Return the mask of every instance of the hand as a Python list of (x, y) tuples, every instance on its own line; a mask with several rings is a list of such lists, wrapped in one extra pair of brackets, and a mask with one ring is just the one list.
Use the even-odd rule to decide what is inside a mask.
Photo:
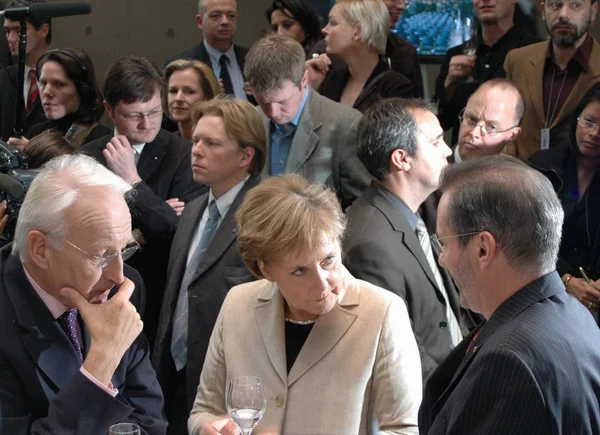
[(308, 74), (308, 84), (314, 89), (318, 89), (325, 78), (331, 64), (331, 61), (327, 54), (321, 54), (317, 57), (312, 59), (307, 60), (305, 64)]
[(456, 55), (451, 58), (449, 65), (448, 74), (445, 80), (444, 84), (445, 88), (455, 87), (461, 80), (470, 76), (473, 67), (475, 66), (476, 56), (462, 55)]
[(91, 340), (90, 348), (83, 365), (86, 370), (99, 381), (105, 385), (109, 386), (113, 374), (120, 362), (124, 354), (141, 332), (143, 325), (139, 314), (134, 306), (129, 300), (135, 288), (134, 283), (126, 277), (116, 294), (106, 302), (99, 304), (92, 304), (76, 290), (71, 288), (62, 288), (61, 294), (68, 306), (77, 308), (88, 329)]
[(223, 416), (216, 419), (206, 421), (202, 427), (201, 433), (207, 435), (239, 435), (240, 433), (239, 427), (237, 425), (232, 419), (227, 416)]
[(570, 293), (587, 308), (591, 311), (597, 310), (600, 303), (600, 291), (597, 289), (600, 288), (600, 280), (591, 282), (595, 285), (591, 286), (582, 278), (571, 277), (566, 286), (567, 291)]
[(223, 79), (219, 78), (219, 86), (220, 94), (224, 95), (226, 94), (224, 86)]
[(122, 178), (128, 183), (131, 184), (141, 179), (137, 171), (134, 155), (134, 151), (127, 138), (123, 134), (112, 138), (103, 151), (103, 154), (106, 159), (108, 166), (111, 170)]
[(10, 137), (7, 142), (10, 145), (14, 148), (20, 151), (24, 151), (25, 146), (29, 143), (29, 139), (28, 139), (24, 137), (18, 138)]
[(252, 89), (249, 83), (249, 82), (246, 81), (244, 84), (244, 90), (246, 94), (246, 95), (251, 96), (255, 95), (254, 94)]
[(8, 220), (8, 216), (6, 213), (6, 209), (7, 205), (6, 200), (4, 200), (0, 202), (0, 237), (4, 236), (4, 230)]
[(167, 204), (172, 207), (175, 211), (177, 216), (181, 215), (184, 209), (185, 205), (185, 203), (181, 201), (180, 202), (178, 198), (173, 198), (166, 200)]

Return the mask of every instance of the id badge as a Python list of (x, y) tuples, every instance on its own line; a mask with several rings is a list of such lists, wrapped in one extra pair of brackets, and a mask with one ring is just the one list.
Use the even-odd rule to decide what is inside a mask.
[(548, 128), (545, 128), (541, 129), (541, 149), (544, 150), (549, 149), (550, 145), (550, 129)]

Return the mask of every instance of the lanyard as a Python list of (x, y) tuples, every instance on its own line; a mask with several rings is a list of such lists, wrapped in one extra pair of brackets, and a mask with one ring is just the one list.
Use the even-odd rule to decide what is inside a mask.
[(548, 107), (546, 113), (546, 120), (545, 127), (546, 129), (550, 127), (550, 125), (554, 119), (560, 100), (560, 96), (561, 96), (568, 72), (568, 64), (565, 70), (563, 78), (556, 100), (554, 107), (552, 111), (550, 110), (552, 105), (552, 94), (555, 77), (556, 70), (556, 66), (554, 66), (550, 90), (548, 98)]

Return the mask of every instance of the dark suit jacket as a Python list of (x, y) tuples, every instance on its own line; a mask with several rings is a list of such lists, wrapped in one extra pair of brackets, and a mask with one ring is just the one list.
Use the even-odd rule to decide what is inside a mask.
[[(5, 70), (0, 70), (0, 133), (1, 139), (6, 141), (10, 137), (14, 136), (13, 131), (18, 92), (16, 88), (16, 84), (18, 79), (18, 65), (11, 65)], [(34, 125), (46, 120), (41, 103), (39, 94), (30, 111), (25, 116), (25, 125), (23, 135)]]
[[(178, 220), (175, 212), (164, 200), (176, 197), (185, 202), (189, 202), (204, 191), (205, 187), (193, 182), (191, 166), (191, 143), (162, 129), (153, 142), (145, 144), (137, 166), (139, 174), (143, 181), (137, 184), (128, 202), (132, 217), (133, 228), (139, 228), (146, 242), (139, 251), (127, 262), (140, 272), (148, 288), (147, 305), (144, 330), (151, 344), (154, 340), (166, 278), (170, 245)], [(104, 165), (108, 165), (102, 152), (113, 135), (108, 135), (83, 145), (79, 151), (91, 156)]]
[[(299, 174), (312, 183), (327, 185), (335, 191), (344, 209), (348, 206), (368, 187), (370, 176), (357, 156), (357, 127), (362, 115), (358, 111), (330, 100), (311, 89), (309, 96), (300, 118), (291, 144), (285, 172)], [(271, 122), (261, 109), (260, 111), (267, 134), (267, 159), (262, 174), (269, 177), (270, 159), (270, 134)]]
[[(423, 376), (424, 381), (450, 352), (452, 344), (447, 322), (445, 301), (417, 237), (400, 209), (373, 182), (361, 197), (355, 201), (348, 211), (348, 225), (344, 242), (344, 251), (346, 255), (345, 265), (353, 276), (389, 290), (398, 295), (406, 302), (416, 340), (420, 350)], [(450, 275), (441, 267), (440, 270), (452, 309), (460, 321), (461, 315), (457, 292)]]
[[(189, 310), (187, 379), (187, 403), (180, 404), (191, 411), (212, 331), (225, 296), (233, 286), (251, 281), (256, 279), (245, 266), (237, 250), (235, 214), (248, 190), (260, 183), (260, 177), (251, 176), (235, 199), (226, 215), (219, 226), (188, 288)], [(182, 279), (185, 273), (187, 259), (193, 235), (208, 204), (208, 192), (186, 206), (184, 211), (172, 245), (168, 273), (168, 280), (163, 301), (157, 338), (153, 356), (153, 363), (157, 371), (159, 380), (165, 392), (165, 397), (169, 397), (175, 374), (174, 364), (170, 351), (172, 331), (172, 322)]]
[[(136, 422), (142, 429), (144, 434), (165, 434), (166, 424), (162, 416), (163, 397), (149, 360), (149, 346), (142, 333), (123, 357), (112, 378), (112, 383), (120, 392), (114, 399), (79, 372), (81, 364), (73, 346), (69, 339), (28, 281), (19, 258), (10, 254), (11, 246), (7, 246), (0, 253), (0, 331), (0, 433), (15, 435), (38, 434), (92, 434), (105, 435), (110, 425), (124, 421)], [(137, 285), (131, 302), (142, 301), (144, 289), (139, 274), (130, 268), (125, 267), (125, 274)], [(87, 328), (82, 321), (82, 336), (84, 356), (89, 349), (90, 339)]]
[[(381, 99), (394, 97), (411, 98), (415, 96), (415, 86), (408, 78), (401, 74), (390, 70), (385, 58), (381, 57), (379, 62), (367, 80), (361, 92), (355, 101), (353, 107), (363, 113), (372, 105)], [(319, 89), (320, 94), (337, 102), (340, 102), (343, 91), (350, 77), (349, 67), (345, 65), (340, 68), (330, 69)]]
[(600, 434), (600, 412), (598, 398), (600, 387), (600, 332), (588, 310), (566, 291), (557, 273), (552, 272), (530, 283), (504, 302), (483, 326), (468, 350), (475, 331), (460, 344), (430, 378), (426, 386), (419, 416), (420, 433), (424, 435), (459, 434), (513, 435)]

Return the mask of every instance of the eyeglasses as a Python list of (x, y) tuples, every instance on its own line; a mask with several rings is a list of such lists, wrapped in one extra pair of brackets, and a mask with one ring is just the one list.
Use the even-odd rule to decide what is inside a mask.
[(578, 11), (582, 10), (584, 5), (583, 2), (577, 1), (573, 1), (565, 3), (560, 1), (552, 1), (548, 2), (545, 2), (545, 8), (551, 11), (555, 12), (562, 9), (565, 4), (573, 11)]
[(127, 114), (120, 112), (117, 108), (113, 109), (118, 113), (125, 119), (129, 121), (142, 122), (146, 118), (150, 119), (154, 119), (162, 115), (163, 111), (162, 108), (156, 109), (150, 112), (146, 113), (137, 113)]
[(238, 18), (238, 13), (236, 12), (228, 11), (230, 12), (218, 11), (214, 11), (208, 14), (208, 18), (212, 21), (216, 21), (220, 20), (222, 16), (226, 16), (227, 20), (230, 21), (234, 21)]
[(484, 122), (480, 121), (469, 115), (465, 115), (465, 109), (463, 109), (458, 116), (459, 120), (462, 124), (466, 126), (470, 129), (474, 129), (479, 126), (482, 137), (483, 136), (492, 136), (503, 133), (509, 131), (514, 128), (518, 127), (518, 124), (512, 126), (504, 130), (500, 130), (495, 126)]
[(68, 240), (64, 239), (67, 243), (81, 252), (87, 255), (95, 261), (96, 261), (96, 267), (100, 269), (104, 269), (106, 267), (115, 259), (120, 255), (121, 255), (123, 261), (124, 261), (132, 257), (134, 253), (140, 249), (140, 245), (136, 240), (130, 243), (118, 252), (101, 256), (93, 255), (82, 249)]
[(477, 231), (471, 232), (466, 233), (447, 236), (439, 238), (436, 233), (430, 236), (432, 248), (434, 249), (437, 255), (439, 255), (443, 252), (444, 244), (440, 241), (448, 239), (463, 237), (475, 235), (480, 233), (482, 231)]
[(583, 127), (592, 130), (600, 131), (600, 125), (597, 124), (582, 117), (578, 117), (577, 120), (578, 124)]

